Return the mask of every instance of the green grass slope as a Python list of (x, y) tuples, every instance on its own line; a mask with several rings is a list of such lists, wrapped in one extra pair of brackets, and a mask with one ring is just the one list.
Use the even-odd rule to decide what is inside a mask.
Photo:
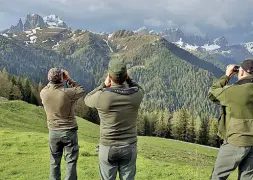
[[(45, 116), (43, 108), (34, 106), (20, 101), (14, 101), (10, 102), (0, 102), (0, 135), (1, 139), (0, 144), (0, 180), (26, 180), (30, 179), (37, 180), (43, 180), (48, 179), (49, 165), (49, 154), (47, 130)], [(209, 178), (217, 153), (217, 149), (202, 147), (197, 145), (184, 143), (166, 139), (147, 137), (139, 137), (138, 143), (137, 180), (204, 180)], [(94, 150), (99, 141), (99, 126), (96, 125), (82, 119), (78, 118), (79, 130), (79, 134), (80, 154), (78, 164), (78, 177), (82, 180), (99, 180), (98, 165), (98, 153)], [(64, 178), (64, 159), (61, 164)], [(230, 178), (235, 180), (235, 174)]]

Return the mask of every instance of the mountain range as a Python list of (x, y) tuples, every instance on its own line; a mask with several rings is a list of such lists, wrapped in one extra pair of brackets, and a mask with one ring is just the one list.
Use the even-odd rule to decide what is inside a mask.
[(53, 14), (45, 17), (41, 17), (40, 15), (36, 14), (28, 14), (26, 17), (24, 24), (21, 18), (20, 18), (17, 25), (13, 25), (8, 29), (5, 30), (1, 33), (21, 33), (25, 31), (37, 28), (46, 28), (44, 27), (53, 28), (63, 28), (70, 29), (70, 28), (60, 17)]
[[(79, 82), (89, 91), (97, 86), (104, 80), (107, 69), (108, 62), (112, 59), (123, 59), (128, 65), (129, 73), (132, 78), (140, 83), (144, 88), (146, 92), (142, 106), (143, 111), (152, 111), (155, 109), (166, 109), (175, 110), (184, 106), (190, 107), (197, 113), (210, 113), (213, 115), (218, 115), (217, 107), (207, 100), (207, 92), (213, 81), (224, 73), (223, 70), (228, 63), (236, 63), (239, 57), (243, 57), (250, 56), (252, 52), (250, 50), (251, 44), (237, 45), (230, 45), (224, 37), (213, 40), (199, 36), (185, 36), (183, 32), (178, 29), (167, 29), (160, 33), (144, 28), (135, 31), (119, 30), (112, 33), (97, 33), (84, 30), (72, 30), (65, 22), (55, 15), (51, 15), (43, 18), (36, 14), (28, 14), (25, 23), (20, 20), (18, 24), (3, 32), (0, 36), (0, 68), (6, 67), (7, 71), (15, 75), (26, 77), (37, 83), (41, 82), (46, 85), (47, 81), (46, 76), (48, 69), (55, 66), (64, 68), (70, 71), (71, 76)], [(227, 51), (231, 56), (225, 55), (223, 51)]]
[(206, 54), (210, 55), (218, 60), (223, 62), (227, 64), (229, 63), (233, 63), (240, 62), (245, 59), (253, 56), (253, 42), (244, 43), (238, 44), (230, 44), (224, 36), (213, 39), (210, 38), (197, 35), (187, 36), (179, 29), (166, 29), (160, 32), (156, 32), (153, 30), (151, 30), (146, 27), (142, 27), (139, 29), (134, 31), (135, 33), (144, 34), (155, 34), (159, 35), (169, 41), (190, 52), (195, 54), (196, 55), (203, 54), (201, 55)]
[[(143, 34), (158, 35), (182, 48), (194, 54), (203, 58), (203, 56), (207, 57), (211, 57), (216, 59), (227, 64), (232, 63), (236, 63), (240, 62), (244, 59), (252, 57), (253, 51), (253, 42), (250, 42), (238, 44), (230, 44), (224, 36), (213, 39), (209, 37), (205, 36), (196, 35), (186, 36), (182, 30), (178, 29), (170, 28), (159, 32), (149, 29), (145, 26), (132, 32), (139, 34)], [(25, 40), (26, 43), (34, 43), (37, 37), (33, 35), (34, 33), (28, 30), (37, 29), (55, 29), (53, 30), (48, 30), (47, 34), (48, 33), (55, 33), (52, 31), (59, 31), (72, 30), (59, 16), (55, 15), (51, 15), (43, 17), (37, 14), (27, 14), (24, 24), (20, 18), (17, 25), (12, 25), (9, 29), (2, 31), (1, 34), (7, 37), (9, 33), (10, 35), (15, 37), (17, 33), (27, 32), (28, 39)], [(54, 48), (58, 45), (56, 40), (52, 47)], [(103, 33), (108, 35), (111, 33)], [(58, 28), (57, 30), (54, 28)]]

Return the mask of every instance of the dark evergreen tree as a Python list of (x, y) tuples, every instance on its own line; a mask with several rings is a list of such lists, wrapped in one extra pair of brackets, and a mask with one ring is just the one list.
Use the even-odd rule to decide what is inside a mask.
[(203, 115), (205, 116), (201, 117), (201, 122), (199, 134), (199, 139), (198, 143), (205, 145), (207, 145), (209, 140), (209, 117), (207, 115)]
[(189, 119), (189, 121), (187, 127), (187, 141), (190, 142), (196, 142), (196, 131), (195, 127), (196, 127), (195, 123), (195, 119), (191, 116)]
[(210, 126), (209, 135), (209, 145), (216, 147), (220, 146), (219, 145), (219, 140), (217, 135), (218, 131), (218, 120), (214, 118), (211, 118), (209, 122), (209, 128)]

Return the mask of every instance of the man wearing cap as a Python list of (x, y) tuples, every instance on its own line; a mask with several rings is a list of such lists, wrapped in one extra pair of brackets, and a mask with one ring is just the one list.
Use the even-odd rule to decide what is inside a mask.
[[(238, 167), (238, 179), (243, 180), (253, 180), (253, 59), (249, 59), (242, 62), (239, 69), (239, 73), (235, 68), (234, 69), (235, 65), (228, 65), (226, 70), (226, 74), (211, 87), (208, 94), (210, 100), (217, 104), (221, 105), (223, 109), (223, 113), (219, 122), (218, 134), (224, 141), (220, 148), (213, 170), (211, 180), (220, 180), (227, 179), (230, 174)], [(238, 74), (238, 82), (233, 85), (228, 86), (227, 84), (230, 78), (236, 74)]]
[[(74, 113), (74, 103), (79, 99), (84, 96), (84, 89), (80, 85), (70, 78), (67, 71), (56, 68), (49, 69), (48, 76), (49, 84), (44, 88), (42, 90), (40, 94), (42, 101), (47, 117), (47, 122), (49, 130), (50, 161), (50, 180), (61, 180), (61, 175), (60, 166), (63, 153), (66, 161), (66, 173), (65, 180), (76, 180), (77, 176), (76, 167), (79, 151), (77, 132), (78, 127)], [(64, 81), (67, 83), (64, 85)]]
[(115, 180), (117, 172), (119, 171), (120, 180), (133, 180), (135, 176), (136, 172), (137, 144), (137, 130), (136, 125), (138, 110), (144, 94), (143, 89), (138, 84), (134, 82), (128, 77), (125, 63), (119, 60), (113, 60), (109, 62), (108, 75), (104, 83), (90, 93), (85, 98), (85, 102), (87, 106), (96, 108), (98, 111), (100, 119), (100, 134), (99, 157), (99, 166), (100, 176), (102, 180)]

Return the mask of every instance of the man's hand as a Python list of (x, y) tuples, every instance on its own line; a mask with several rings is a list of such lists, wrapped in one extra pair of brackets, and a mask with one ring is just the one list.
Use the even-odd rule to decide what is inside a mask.
[(126, 81), (128, 85), (129, 83), (129, 85), (132, 84), (132, 81), (128, 74), (127, 73)]
[(109, 74), (109, 72), (106, 79), (104, 82), (104, 83), (106, 87), (110, 87), (111, 85), (111, 80)]
[(70, 77), (68, 71), (67, 71), (63, 69), (62, 68), (63, 75), (63, 79), (67, 81), (68, 79), (69, 81)]
[(227, 66), (226, 73), (227, 76), (232, 77), (236, 74), (238, 73), (233, 71), (233, 70), (236, 65), (235, 64), (231, 64)]

